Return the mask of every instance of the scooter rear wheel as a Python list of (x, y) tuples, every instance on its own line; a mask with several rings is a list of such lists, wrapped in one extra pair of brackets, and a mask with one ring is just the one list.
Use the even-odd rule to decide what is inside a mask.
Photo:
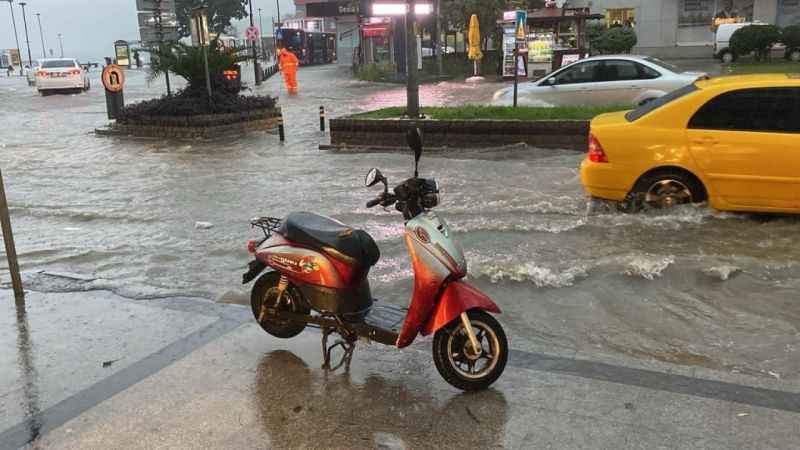
[(459, 317), (449, 324), (436, 332), (433, 342), (433, 355), (435, 364), (441, 376), (450, 384), (457, 388), (467, 391), (473, 391), (486, 389), (500, 377), (506, 365), (508, 356), (508, 342), (501, 325), (489, 314), (480, 310), (470, 310), (467, 314), (477, 339), (481, 347), (481, 354), (475, 354), (465, 328)]
[[(264, 317), (259, 321), (262, 305), (266, 302), (273, 305), (277, 298), (280, 275), (275, 272), (268, 272), (260, 277), (256, 282), (251, 293), (251, 306), (255, 319), (266, 332), (275, 337), (286, 339), (294, 337), (301, 333), (305, 328), (305, 324), (300, 324), (270, 316)], [(295, 313), (308, 315), (310, 310), (300, 292), (290, 284), (283, 294), (283, 300), (278, 309), (290, 311)]]

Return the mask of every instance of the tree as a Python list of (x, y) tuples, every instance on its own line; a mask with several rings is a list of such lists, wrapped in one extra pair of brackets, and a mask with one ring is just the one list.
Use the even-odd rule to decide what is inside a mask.
[(757, 61), (767, 60), (772, 46), (782, 40), (781, 30), (777, 26), (771, 25), (749, 25), (736, 30), (730, 38), (730, 47), (737, 56), (746, 55), (752, 53)]
[(603, 32), (597, 40), (596, 45), (597, 49), (602, 53), (610, 54), (621, 53), (630, 53), (631, 49), (637, 44), (637, 38), (634, 30), (626, 27), (614, 27)]
[(176, 10), (178, 22), (178, 31), (181, 37), (191, 36), (191, 13), (193, 8), (204, 4), (208, 7), (209, 15), (209, 31), (218, 34), (224, 33), (227, 27), (231, 26), (231, 21), (242, 19), (248, 16), (246, 6), (249, 0), (176, 0)]
[[(202, 47), (195, 47), (180, 42), (164, 43), (159, 47), (151, 51), (152, 56), (149, 77), (151, 82), (169, 71), (187, 80), (187, 86), (183, 91), (183, 95), (202, 97), (206, 96), (204, 59)], [(208, 47), (208, 65), (212, 89), (216, 92), (221, 92), (233, 95), (238, 94), (238, 86), (226, 79), (223, 72), (238, 63), (247, 60), (250, 56), (243, 56), (242, 49), (221, 49), (217, 40), (213, 40)]]

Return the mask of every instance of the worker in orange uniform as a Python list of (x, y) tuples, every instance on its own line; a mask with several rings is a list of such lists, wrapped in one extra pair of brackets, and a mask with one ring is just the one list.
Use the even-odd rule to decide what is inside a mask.
[(296, 78), (299, 62), (297, 57), (292, 52), (285, 48), (281, 48), (279, 51), (279, 66), (283, 76), (289, 94), (296, 95), (298, 91), (297, 78)]

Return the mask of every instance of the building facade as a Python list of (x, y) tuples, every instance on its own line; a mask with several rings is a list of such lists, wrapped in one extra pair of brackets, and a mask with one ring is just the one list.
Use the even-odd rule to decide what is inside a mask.
[(800, 24), (800, 0), (575, 0), (568, 2), (571, 6), (581, 6), (590, 7), (592, 12), (604, 14), (609, 24), (616, 23), (633, 26), (637, 33), (638, 43), (635, 52), (671, 58), (690, 57), (707, 57), (711, 54), (714, 40), (714, 25), (725, 22), (743, 22), (756, 21), (783, 26)]
[(325, 31), (336, 33), (336, 40), (337, 62), (341, 65), (351, 65), (361, 43), (360, 38), (361, 34), (359, 26), (359, 7), (348, 0), (295, 0), (296, 18), (325, 18), (326, 28), (328, 23), (331, 27)]

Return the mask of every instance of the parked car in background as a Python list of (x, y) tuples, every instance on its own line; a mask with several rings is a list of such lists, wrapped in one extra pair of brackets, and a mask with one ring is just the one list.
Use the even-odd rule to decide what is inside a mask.
[(78, 90), (87, 92), (90, 88), (90, 82), (87, 70), (80, 65), (77, 60), (70, 58), (60, 58), (58, 59), (45, 59), (41, 60), (41, 66), (36, 73), (36, 86), (38, 91), (43, 95), (53, 92), (69, 90), (74, 91)]
[[(529, 106), (568, 106), (637, 105), (646, 103), (707, 76), (704, 72), (681, 72), (678, 68), (653, 57), (645, 56), (614, 55), (592, 57), (568, 65), (539, 80), (521, 83), (518, 88), (518, 104)], [(508, 87), (495, 92), (493, 104), (499, 106), (508, 106), (513, 104), (513, 87)]]
[(599, 115), (591, 122), (589, 152), (581, 167), (582, 184), (591, 196), (621, 202), (631, 210), (645, 206), (660, 208), (681, 204), (708, 201), (712, 207), (720, 210), (800, 213), (800, 75), (762, 74), (756, 75), (722, 77), (696, 82), (632, 111)]
[(25, 73), (27, 81), (29, 86), (35, 86), (36, 82), (36, 73), (39, 69), (40, 65), (40, 61), (36, 60), (38, 61), (33, 61), (32, 66), (25, 65)]

